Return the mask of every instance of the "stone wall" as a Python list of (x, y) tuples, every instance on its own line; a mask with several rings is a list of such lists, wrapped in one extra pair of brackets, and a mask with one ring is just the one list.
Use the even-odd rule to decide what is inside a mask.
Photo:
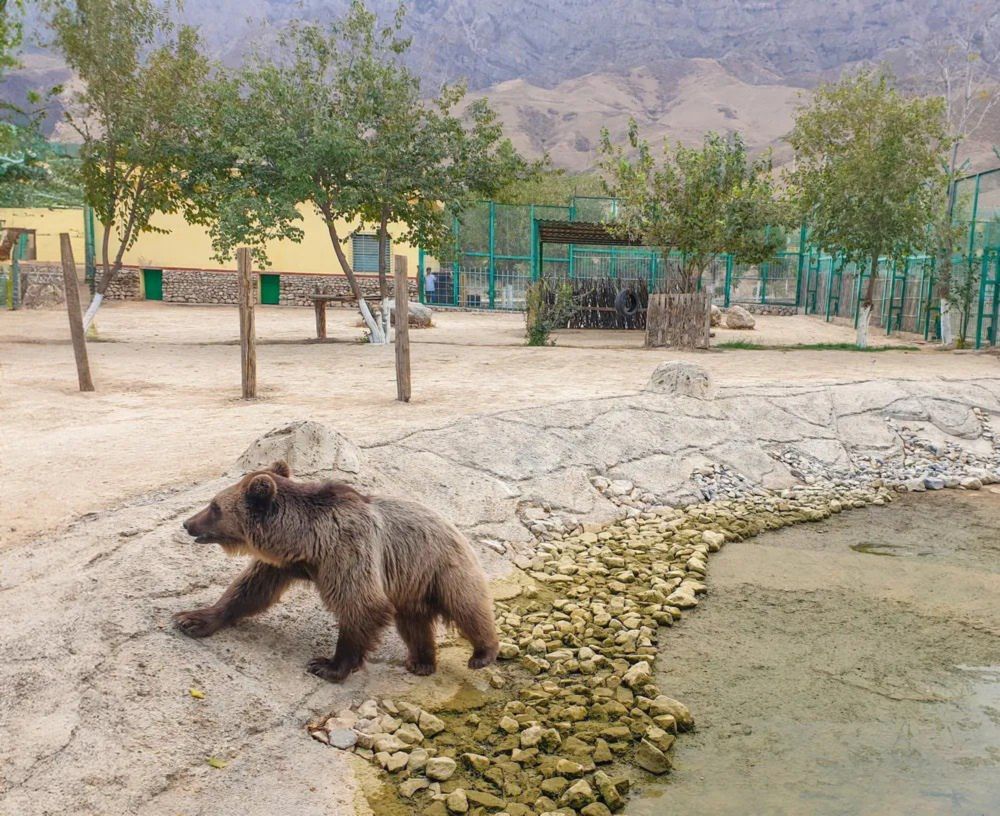
[(799, 309), (793, 305), (764, 304), (756, 303), (742, 303), (734, 301), (732, 305), (737, 305), (741, 306), (752, 314), (780, 316), (791, 316), (799, 313)]
[[(162, 273), (164, 302), (196, 304), (222, 304), (235, 305), (237, 301), (237, 279), (235, 271), (220, 271), (164, 269)], [(310, 295), (317, 291), (330, 294), (349, 295), (351, 290), (346, 277), (342, 275), (320, 275), (280, 274), (279, 305), (312, 306)], [(26, 294), (34, 289), (44, 289), (51, 295), (53, 286), (58, 296), (53, 303), (51, 297), (35, 298), (36, 304), (25, 308), (39, 308), (51, 305), (60, 305), (64, 302), (61, 266), (57, 263), (45, 262), (21, 262), (22, 292)], [(108, 300), (141, 300), (143, 296), (140, 268), (123, 268), (116, 276), (107, 293)], [(379, 283), (376, 275), (357, 275), (359, 286), (366, 297), (375, 300), (379, 299)], [(417, 280), (409, 279), (410, 299), (417, 299)], [(254, 275), (255, 286), (259, 286), (259, 275)], [(81, 281), (84, 273), (81, 266), (78, 271)], [(390, 278), (390, 293), (395, 288)], [(0, 272), (0, 281), (6, 282)]]

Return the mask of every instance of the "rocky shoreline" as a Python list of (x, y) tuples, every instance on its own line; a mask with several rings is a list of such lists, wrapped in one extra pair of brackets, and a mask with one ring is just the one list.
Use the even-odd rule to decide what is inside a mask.
[[(603, 816), (623, 809), (631, 789), (671, 770), (670, 750), (678, 734), (694, 726), (690, 710), (653, 681), (662, 632), (700, 602), (710, 557), (726, 543), (794, 524), (821, 520), (847, 509), (890, 503), (898, 493), (951, 488), (974, 490), (1000, 481), (1000, 451), (986, 411), (973, 408), (975, 430), (956, 428), (958, 436), (975, 436), (978, 450), (951, 440), (934, 440), (890, 416), (883, 421), (901, 445), (902, 455), (851, 455), (847, 461), (825, 463), (792, 447), (768, 451), (799, 483), (773, 491), (719, 462), (692, 470), (689, 496), (702, 498), (669, 507), (653, 492), (625, 479), (591, 475), (590, 485), (617, 510), (618, 520), (606, 525), (580, 524), (541, 505), (522, 509), (522, 519), (536, 543), (512, 555), (525, 587), (514, 597), (496, 601), (495, 610), (503, 642), (501, 667), (488, 676), (494, 692), (475, 705), (426, 710), (402, 700), (369, 700), (310, 723), (313, 738), (353, 753), (387, 772), (389, 796), (380, 796), (378, 812), (528, 816)], [(709, 387), (686, 370), (681, 379), (704, 394)]]
[(604, 527), (588, 526), (556, 540), (541, 541), (526, 567), (527, 585), (517, 596), (494, 604), (506, 663), (489, 677), (496, 693), (476, 707), (427, 711), (412, 703), (395, 700), (369, 701), (310, 723), (310, 733), (316, 739), (370, 760), (386, 772), (395, 801), (379, 800), (378, 813), (479, 814), (601, 816), (624, 808), (630, 789), (670, 770), (670, 750), (678, 734), (694, 726), (690, 710), (654, 682), (661, 631), (699, 603), (711, 555), (727, 543), (793, 524), (822, 519), (847, 508), (892, 501), (893, 491), (884, 486), (822, 494), (816, 487), (788, 491), (788, 496), (758, 495), (674, 508), (633, 509), (625, 518)]

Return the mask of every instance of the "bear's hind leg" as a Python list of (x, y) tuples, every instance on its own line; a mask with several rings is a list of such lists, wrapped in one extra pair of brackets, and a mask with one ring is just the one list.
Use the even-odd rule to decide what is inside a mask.
[(465, 585), (450, 586), (450, 592), (443, 597), (445, 614), (456, 625), (460, 632), (473, 646), (473, 653), (468, 662), (468, 667), (472, 669), (484, 668), (494, 662), (499, 651), (499, 643), (490, 601), (490, 595), (485, 584), (477, 586), (475, 582), (470, 582)]
[(300, 566), (278, 567), (255, 560), (234, 582), (213, 606), (176, 613), (173, 618), (178, 628), (189, 637), (206, 637), (244, 617), (260, 613), (276, 602), (291, 582), (297, 579), (308, 579), (308, 575)]
[(406, 610), (396, 613), (395, 620), (397, 629), (408, 649), (408, 655), (405, 663), (407, 670), (416, 675), (423, 676), (433, 674), (436, 669), (436, 649), (434, 627), (434, 616), (423, 612)]
[(392, 618), (391, 607), (387, 605), (379, 608), (359, 610), (354, 614), (340, 617), (337, 644), (333, 658), (315, 658), (310, 661), (307, 668), (309, 672), (330, 682), (341, 683), (354, 672), (361, 668), (369, 651), (376, 645), (379, 634)]

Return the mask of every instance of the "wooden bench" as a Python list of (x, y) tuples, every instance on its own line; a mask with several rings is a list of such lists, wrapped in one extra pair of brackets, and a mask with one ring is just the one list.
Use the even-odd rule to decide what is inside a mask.
[(326, 320), (326, 307), (329, 302), (351, 305), (355, 305), (357, 301), (352, 294), (344, 295), (313, 293), (310, 298), (314, 305), (317, 339), (327, 339)]

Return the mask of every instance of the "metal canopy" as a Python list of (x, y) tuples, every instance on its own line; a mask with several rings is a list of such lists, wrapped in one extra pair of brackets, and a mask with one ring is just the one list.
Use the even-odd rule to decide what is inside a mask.
[(593, 246), (643, 246), (639, 241), (614, 234), (605, 224), (571, 221), (546, 220), (536, 219), (537, 239), (539, 243), (588, 245)]

